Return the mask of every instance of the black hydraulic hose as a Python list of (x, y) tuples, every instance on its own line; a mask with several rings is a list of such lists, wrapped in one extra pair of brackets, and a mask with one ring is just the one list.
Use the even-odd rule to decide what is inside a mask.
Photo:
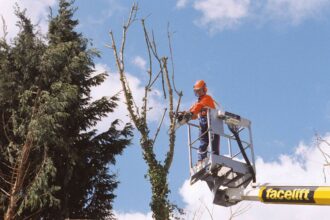
[(246, 163), (247, 164), (251, 174), (252, 174), (252, 178), (254, 183), (256, 182), (256, 176), (255, 171), (250, 162), (249, 158), (247, 156), (243, 146), (241, 140), (239, 136), (239, 134), (236, 129), (232, 126), (228, 125), (228, 127), (235, 137), (236, 140), (241, 152)]

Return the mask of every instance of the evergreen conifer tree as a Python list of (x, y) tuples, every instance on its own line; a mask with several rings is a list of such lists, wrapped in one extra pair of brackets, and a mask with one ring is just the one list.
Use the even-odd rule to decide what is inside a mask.
[(33, 215), (45, 206), (51, 206), (59, 204), (59, 200), (52, 195), (59, 188), (50, 184), (55, 175), (56, 169), (49, 154), (50, 148), (61, 138), (58, 131), (62, 128), (59, 122), (65, 120), (68, 115), (64, 112), (65, 108), (77, 92), (76, 88), (64, 83), (54, 83), (49, 88), (45, 88), (41, 81), (40, 61), (46, 46), (33, 30), (33, 26), (28, 18), (26, 18), (25, 13), (17, 10), (16, 14), (19, 18), (20, 31), (12, 45), (7, 44), (5, 40), (1, 39), (0, 72), (0, 112), (1, 116), (0, 149), (0, 169), (1, 189), (0, 200), (2, 205), (0, 211), (5, 220), (21, 219), (25, 216)]
[(90, 218), (103, 219), (112, 216), (112, 203), (115, 196), (113, 191), (117, 186), (116, 176), (110, 173), (109, 164), (115, 164), (115, 156), (122, 153), (123, 149), (130, 143), (131, 127), (128, 123), (122, 130), (117, 128), (119, 121), (115, 119), (106, 132), (100, 133), (93, 128), (103, 117), (112, 112), (116, 106), (117, 96), (109, 98), (104, 97), (93, 102), (90, 95), (91, 88), (102, 83), (106, 76), (106, 72), (95, 76), (93, 59), (100, 54), (94, 49), (89, 49), (89, 41), (74, 30), (79, 21), (73, 19), (74, 12), (73, 3), (64, 0), (60, 0), (58, 14), (50, 19), (48, 38), (47, 44), (34, 32), (34, 28), (30, 21), (23, 12), (18, 11), (20, 32), (12, 44), (8, 44), (4, 38), (0, 40), (0, 170), (0, 214), (6, 219), (22, 219), (26, 218), (37, 219)]
[(126, 125), (123, 130), (117, 130), (118, 120), (115, 120), (111, 125), (108, 131), (98, 134), (96, 130), (90, 130), (97, 122), (108, 113), (112, 112), (116, 105), (117, 97), (105, 98), (91, 102), (90, 90), (104, 81), (106, 74), (104, 73), (94, 76), (94, 65), (93, 58), (100, 56), (97, 50), (88, 48), (89, 44), (88, 40), (74, 30), (79, 21), (73, 19), (74, 12), (73, 1), (60, 0), (58, 14), (50, 20), (48, 38), (49, 44), (44, 57), (44, 72), (53, 77), (48, 81), (58, 80), (71, 84), (78, 88), (78, 92), (74, 102), (67, 108), (68, 118), (64, 123), (63, 137), (64, 142), (62, 146), (53, 152), (55, 164), (58, 170), (56, 178), (56, 184), (62, 187), (55, 196), (61, 200), (61, 204), (60, 213), (56, 209), (44, 211), (44, 216), (50, 219), (57, 218), (90, 218), (103, 219), (107, 216), (111, 216), (112, 202), (114, 197), (113, 190), (118, 185), (114, 175), (109, 174), (108, 164), (115, 164), (115, 155), (122, 153), (122, 151), (130, 142), (128, 138), (131, 134), (131, 125)]

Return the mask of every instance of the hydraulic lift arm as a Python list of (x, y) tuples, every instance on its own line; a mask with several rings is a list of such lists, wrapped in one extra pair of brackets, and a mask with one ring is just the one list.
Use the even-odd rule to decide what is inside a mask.
[(326, 186), (278, 186), (265, 185), (261, 186), (255, 186), (249, 189), (235, 188), (229, 188), (224, 190), (224, 198), (227, 200), (228, 204), (235, 204), (241, 201), (257, 201), (265, 203), (280, 204), (290, 204), (321, 205), (330, 205), (330, 187)]

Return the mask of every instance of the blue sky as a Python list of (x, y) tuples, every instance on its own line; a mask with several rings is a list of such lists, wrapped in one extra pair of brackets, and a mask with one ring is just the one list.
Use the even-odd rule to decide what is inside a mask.
[[(297, 156), (297, 147), (304, 143), (310, 147), (315, 132), (327, 137), (329, 131), (330, 109), (330, 0), (306, 0), (302, 1), (292, 0), (187, 0), (151, 1), (141, 0), (139, 4), (138, 18), (147, 17), (147, 26), (154, 31), (161, 53), (168, 54), (167, 37), (167, 22), (175, 33), (172, 38), (177, 86), (184, 91), (183, 103), (186, 108), (196, 100), (191, 87), (197, 79), (204, 79), (207, 83), (210, 92), (225, 110), (231, 111), (250, 119), (253, 124), (253, 132), (256, 155), (266, 163), (283, 165), (281, 155)], [(132, 1), (124, 0), (98, 0), (94, 1), (76, 0), (75, 4), (78, 8), (76, 15), (80, 22), (78, 30), (91, 39), (95, 47), (102, 52), (102, 58), (95, 60), (98, 70), (108, 70), (111, 74), (106, 84), (95, 92), (96, 96), (113, 94), (120, 88), (116, 80), (116, 71), (111, 50), (105, 47), (105, 43), (110, 43), (108, 32), (112, 28), (118, 41), (120, 40), (121, 26), (129, 11)], [(124, 213), (133, 212), (148, 213), (150, 195), (148, 182), (144, 177), (146, 170), (139, 145), (135, 144), (127, 149), (122, 156), (117, 158), (117, 165), (113, 170), (117, 172), (121, 183), (116, 191), (117, 195), (114, 207), (117, 212)], [(136, 22), (129, 32), (126, 52), (127, 70), (137, 91), (141, 90), (146, 75), (143, 61), (147, 59), (140, 22)], [(179, 191), (185, 181), (189, 178), (186, 129), (182, 128), (178, 133), (174, 160), (169, 179), (171, 190), (171, 199), (184, 208), (186, 204)], [(55, 5), (55, 0), (43, 1), (19, 1), (25, 7), (36, 10), (29, 12), (34, 21), (39, 21), (42, 29), (46, 30), (45, 21), (48, 5)], [(8, 0), (0, 0), (3, 9), (0, 13), (4, 15), (11, 33), (15, 33), (14, 18), (10, 12), (13, 2)], [(153, 97), (153, 103), (162, 108), (157, 90)], [(160, 115), (154, 112), (150, 121), (154, 127)], [(157, 149), (161, 156), (166, 145), (158, 144)], [(158, 143), (166, 142), (166, 135), (162, 134)], [(124, 107), (116, 114), (124, 118)], [(100, 125), (100, 129), (105, 127), (111, 117)]]
[[(168, 21), (174, 33), (173, 44), (176, 72), (177, 86), (184, 91), (184, 101), (189, 105), (195, 98), (191, 89), (197, 79), (204, 79), (216, 100), (223, 105), (225, 109), (238, 113), (252, 120), (254, 132), (255, 150), (256, 154), (268, 160), (275, 160), (280, 154), (293, 153), (292, 146), (296, 145), (299, 141), (311, 139), (315, 131), (322, 133), (327, 131), (329, 123), (329, 108), (330, 96), (329, 77), (330, 42), (329, 21), (321, 17), (311, 17), (297, 24), (289, 20), (283, 21), (279, 20), (259, 21), (248, 20), (222, 30), (212, 30), (217, 28), (217, 23), (212, 24), (208, 27), (196, 24), (202, 15), (199, 11), (194, 10), (191, 5), (178, 9), (175, 1), (141, 1), (139, 16), (144, 17), (150, 15), (147, 20), (148, 26), (154, 30), (160, 46), (167, 54), (166, 30)], [(119, 174), (122, 184), (118, 190), (118, 196), (115, 206), (118, 210), (147, 212), (148, 208), (148, 199), (142, 199), (148, 190), (148, 184), (142, 175), (146, 168), (141, 160), (141, 151), (134, 145), (123, 157), (118, 159), (119, 164)], [(112, 57), (112, 52), (102, 47), (103, 42), (111, 42), (106, 32), (111, 28), (120, 37), (123, 18), (127, 15), (131, 1), (120, 1), (117, 12), (108, 12), (112, 15), (98, 28), (94, 27), (86, 32), (103, 52), (102, 62), (108, 64), (113, 71), (114, 65), (109, 62)], [(187, 165), (186, 130), (182, 128), (179, 132), (175, 157), (170, 178), (173, 199), (182, 205), (180, 198), (176, 194), (183, 181), (189, 177)], [(146, 59), (145, 46), (141, 38), (140, 25), (136, 24), (131, 30), (127, 48), (128, 61), (135, 56), (141, 56)], [(98, 17), (97, 14), (105, 14), (104, 10), (91, 12), (90, 4), (86, 3), (80, 6), (81, 14), (89, 14), (90, 21)], [(141, 72), (132, 66), (129, 71), (140, 76)]]

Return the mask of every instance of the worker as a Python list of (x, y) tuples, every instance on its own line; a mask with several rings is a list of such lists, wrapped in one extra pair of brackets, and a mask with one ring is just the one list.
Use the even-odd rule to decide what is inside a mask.
[[(192, 105), (188, 112), (186, 112), (184, 118), (189, 120), (191, 119), (195, 119), (199, 118), (200, 130), (200, 144), (198, 154), (198, 164), (200, 165), (207, 156), (207, 148), (209, 144), (208, 128), (207, 115), (208, 109), (215, 109), (216, 104), (212, 97), (207, 94), (207, 88), (206, 83), (202, 80), (198, 80), (193, 87), (196, 97), (198, 97), (198, 101)], [(218, 134), (213, 134), (211, 138), (212, 138), (212, 153), (218, 155), (219, 155), (219, 144), (220, 138)]]

